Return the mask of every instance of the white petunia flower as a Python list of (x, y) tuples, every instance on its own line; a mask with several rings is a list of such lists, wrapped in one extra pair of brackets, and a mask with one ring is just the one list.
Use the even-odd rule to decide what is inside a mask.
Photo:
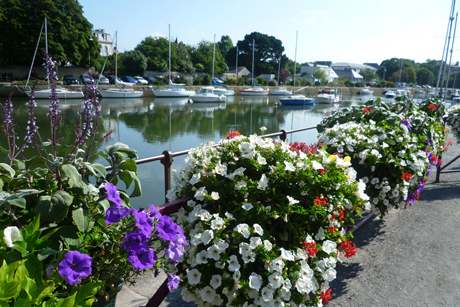
[(273, 300), (273, 296), (274, 292), (272, 288), (270, 287), (264, 287), (261, 292), (262, 296), (262, 300), (266, 302), (271, 302)]
[(213, 275), (211, 279), (210, 284), (212, 288), (217, 289), (222, 283), (222, 276), (220, 275)]
[(318, 241), (324, 240), (325, 236), (325, 233), (323, 228), (321, 226), (320, 229), (319, 229), (317, 234), (315, 235), (315, 239)]
[(195, 193), (194, 198), (200, 201), (203, 201), (204, 200), (207, 193), (207, 191), (204, 186), (202, 187), (200, 187)]
[(201, 299), (205, 302), (209, 302), (213, 301), (216, 295), (216, 291), (212, 288), (209, 286), (207, 286), (202, 289), (201, 288), (200, 295)]
[(283, 271), (285, 265), (283, 260), (280, 258), (275, 258), (277, 259), (273, 259), (270, 263), (268, 270), (270, 272), (276, 271), (281, 272)]
[(196, 264), (204, 264), (208, 263), (207, 259), (208, 257), (208, 252), (205, 250), (203, 250), (196, 254), (195, 260), (196, 259)]
[(251, 203), (243, 203), (242, 207), (247, 211), (248, 211), (254, 207)]
[(257, 188), (260, 190), (265, 190), (268, 186), (268, 179), (265, 174), (262, 174), (261, 179), (259, 180)]
[(4, 240), (7, 246), (11, 248), (13, 248), (15, 247), (13, 243), (13, 242), (18, 241), (23, 241), (23, 238), (19, 230), (16, 226), (9, 226), (4, 229)]
[(220, 198), (219, 193), (214, 191), (214, 192), (211, 193), (211, 198), (214, 200), (218, 200)]
[(262, 284), (262, 280), (261, 276), (253, 272), (250, 276), (249, 279), (249, 286), (251, 289), (255, 289), (255, 290), (259, 291), (260, 288)]
[(279, 288), (283, 283), (284, 281), (284, 279), (279, 272), (276, 272), (272, 274), (268, 277), (269, 282), (271, 287), (275, 289)]
[(251, 237), (250, 240), (250, 244), (249, 244), (253, 249), (257, 247), (257, 246), (262, 244), (262, 241), (260, 237)]
[(313, 169), (318, 170), (324, 169), (323, 165), (320, 163), (314, 160), (313, 159), (312, 164)]
[(188, 272), (187, 273), (188, 283), (191, 284), (198, 284), (200, 282), (201, 276), (202, 275), (197, 269), (193, 269)]
[(269, 251), (271, 250), (273, 246), (271, 242), (267, 240), (264, 240), (263, 242), (265, 250)]
[(267, 163), (265, 158), (260, 155), (258, 155), (257, 162), (258, 164), (262, 165), (266, 165)]
[(295, 259), (293, 253), (289, 250), (283, 249), (285, 248), (280, 248), (281, 254), (281, 256), (280, 257), (285, 260), (291, 261), (295, 261)]
[(292, 206), (294, 204), (296, 204), (300, 202), (300, 201), (297, 200), (292, 197), (288, 196), (287, 197), (289, 201), (289, 204), (287, 205)]
[(264, 126), (260, 127), (261, 132), (263, 133), (268, 129)]
[(193, 174), (191, 179), (189, 181), (190, 184), (194, 185), (200, 181), (201, 177), (201, 173), (195, 173), (197, 174)]
[(336, 251), (337, 244), (335, 242), (328, 240), (327, 240), (323, 243), (322, 248), (322, 250), (329, 254), (337, 252)]
[(246, 264), (252, 262), (254, 262), (256, 257), (256, 254), (255, 253), (251, 251), (251, 252), (243, 254), (242, 257), (244, 263)]
[(212, 230), (206, 230), (202, 233), (201, 238), (201, 242), (205, 245), (206, 245), (214, 238), (214, 234)]
[(258, 224), (253, 224), (253, 228), (254, 228), (253, 232), (258, 234), (262, 236), (264, 232), (262, 227)]
[(222, 218), (218, 217), (212, 221), (211, 224), (211, 229), (215, 230), (216, 229), (220, 230), (224, 226), (225, 222)]
[(241, 180), (242, 181), (237, 182), (235, 186), (236, 191), (237, 190), (241, 190), (243, 188), (247, 187), (247, 183), (245, 181)]
[(213, 260), (218, 261), (220, 260), (220, 255), (221, 251), (219, 247), (216, 245), (211, 245), (207, 250), (207, 257), (211, 259), (215, 259)]
[(330, 268), (323, 273), (323, 278), (329, 282), (331, 282), (336, 279), (336, 275), (337, 273), (335, 269), (331, 268)]
[(296, 170), (294, 166), (291, 162), (285, 161), (284, 162), (285, 166), (285, 170), (288, 171), (294, 171)]
[(236, 255), (231, 255), (228, 261), (229, 265), (228, 267), (230, 271), (235, 271), (240, 269), (240, 265), (238, 261), (238, 259)]
[(246, 239), (249, 238), (250, 234), (249, 227), (247, 224), (243, 223), (238, 225), (237, 225), (234, 230), (242, 234)]
[(215, 168), (216, 169), (214, 169), (216, 173), (220, 175), (225, 176), (227, 175), (227, 166), (225, 165), (221, 165), (223, 164), (218, 163)]

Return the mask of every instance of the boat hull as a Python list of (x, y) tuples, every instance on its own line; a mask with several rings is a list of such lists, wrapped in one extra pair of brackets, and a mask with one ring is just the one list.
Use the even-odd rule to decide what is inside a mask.
[(241, 90), (240, 92), (242, 96), (267, 96), (269, 95), (269, 91), (267, 90)]
[(156, 97), (168, 98), (169, 97), (191, 97), (189, 96), (196, 94), (194, 93), (196, 92), (183, 89), (166, 89), (158, 90), (152, 89), (153, 92)]
[(190, 98), (194, 103), (207, 103), (220, 102), (224, 102), (226, 101), (226, 97), (223, 95), (202, 95), (197, 94), (190, 96)]
[(136, 91), (132, 89), (99, 89), (99, 92), (102, 98), (138, 98), (143, 96), (143, 91)]
[(285, 91), (279, 90), (280, 91), (276, 90), (273, 90), (275, 91), (270, 91), (270, 95), (275, 96), (287, 96), (292, 95), (292, 92), (291, 91), (283, 90)]
[(233, 96), (235, 95), (235, 91), (231, 90), (221, 89), (223, 90), (219, 89), (216, 89), (215, 87), (214, 92), (215, 94), (227, 96)]
[[(56, 88), (56, 92), (57, 98), (62, 99), (81, 99), (84, 97), (84, 93), (80, 89), (76, 90), (70, 90), (63, 88)], [(43, 90), (38, 90), (34, 91), (35, 99), (50, 99), (51, 95), (51, 89), (47, 89)], [(26, 91), (26, 93), (30, 98), (31, 94), (31, 91)]]
[(332, 95), (323, 95), (319, 94), (318, 96), (317, 94), (316, 100), (315, 98), (316, 103), (320, 104), (324, 104), (337, 103), (340, 101), (340, 97), (338, 96)]
[(292, 98), (287, 98), (283, 99), (279, 99), (280, 103), (284, 105), (313, 105), (315, 101), (315, 99), (311, 98), (298, 99)]

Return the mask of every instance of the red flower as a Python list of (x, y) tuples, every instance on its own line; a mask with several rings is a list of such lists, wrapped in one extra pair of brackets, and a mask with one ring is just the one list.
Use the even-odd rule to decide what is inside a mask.
[(315, 201), (314, 202), (315, 205), (317, 206), (321, 205), (326, 206), (327, 197), (319, 197), (317, 196)]
[(450, 139), (448, 142), (449, 147), (450, 146), (454, 144), (453, 143)]
[(315, 242), (309, 243), (307, 243), (307, 241), (304, 242), (300, 244), (304, 244), (303, 249), (308, 251), (308, 257), (314, 257), (315, 255), (318, 251), (316, 247), (316, 243)]
[(413, 175), (408, 172), (404, 173), (401, 177), (403, 180), (407, 181), (411, 180), (412, 176)]
[(231, 132), (227, 134), (225, 134), (225, 138), (230, 139), (234, 138), (235, 137), (240, 135), (241, 134), (237, 131), (232, 131), (234, 132)]
[(330, 228), (329, 232), (332, 234), (337, 231), (336, 227), (334, 226)]
[(326, 292), (322, 292), (319, 298), (320, 300), (321, 298), (322, 302), (323, 305), (327, 303), (331, 298), (332, 300), (331, 294), (330, 296), (331, 290), (332, 289), (328, 289)]
[(429, 105), (429, 109), (434, 110), (432, 111), (437, 111), (437, 107), (435, 105), (431, 104)]
[(342, 242), (338, 249), (344, 252), (345, 252), (344, 258), (350, 258), (350, 257), (355, 255), (357, 250), (356, 245), (350, 241), (348, 240), (344, 240), (346, 241)]
[(434, 154), (433, 153), (430, 159), (430, 160), (432, 163), (436, 163), (438, 160), (437, 156)]

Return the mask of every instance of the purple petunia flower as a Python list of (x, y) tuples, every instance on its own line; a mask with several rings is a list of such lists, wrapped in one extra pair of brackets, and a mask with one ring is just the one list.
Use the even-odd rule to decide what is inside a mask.
[(171, 241), (168, 245), (167, 249), (165, 251), (165, 255), (175, 263), (179, 262), (181, 260), (182, 256), (185, 252), (185, 248), (183, 247), (182, 243), (171, 240)]
[(78, 251), (68, 251), (64, 257), (64, 260), (61, 261), (58, 266), (58, 271), (61, 276), (65, 278), (67, 282), (71, 285), (75, 285), (81, 282), (81, 280), (87, 278), (91, 274), (92, 270), (92, 258), (89, 256)]
[(171, 291), (178, 288), (180, 281), (181, 280), (179, 276), (173, 275), (169, 273), (167, 273), (168, 277), (168, 281), (167, 285), (170, 292)]
[(134, 209), (130, 209), (116, 204), (111, 206), (111, 207), (107, 209), (106, 215), (104, 218), (104, 220), (107, 224), (116, 223), (133, 212), (138, 212)]
[(410, 118), (406, 120), (402, 120), (401, 123), (405, 125), (408, 129), (411, 134), (413, 132), (411, 127), (410, 124), (411, 120)]
[(146, 236), (150, 236), (153, 228), (151, 224), (149, 223), (147, 214), (144, 212), (143, 211), (141, 212), (134, 210), (134, 216), (136, 220), (135, 226), (139, 227), (140, 229)]
[(156, 259), (157, 261), (157, 256), (154, 249), (148, 247), (138, 250), (134, 250), (130, 251), (128, 255), (128, 259), (137, 270), (141, 270), (151, 268), (154, 266)]
[(150, 205), (150, 216), (154, 218), (154, 219), (158, 219), (159, 220), (162, 216), (162, 215), (158, 209), (153, 205)]
[(149, 237), (144, 234), (141, 230), (136, 230), (132, 232), (128, 232), (124, 237), (123, 240), (124, 243), (120, 244), (119, 246), (124, 248), (127, 251), (138, 251), (146, 248), (146, 244), (148, 241)]
[(169, 241), (174, 238), (176, 237), (178, 225), (174, 223), (172, 219), (170, 217), (166, 216), (161, 216), (160, 220), (159, 221), (156, 226), (156, 229), (161, 236), (164, 241)]
[(104, 186), (107, 192), (107, 196), (105, 198), (113, 202), (117, 205), (122, 205), (122, 202), (120, 196), (117, 192), (117, 187), (110, 183), (104, 183)]

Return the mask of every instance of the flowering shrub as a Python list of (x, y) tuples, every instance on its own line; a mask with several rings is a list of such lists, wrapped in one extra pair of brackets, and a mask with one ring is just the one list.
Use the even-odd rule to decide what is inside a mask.
[(418, 199), (428, 176), (432, 170), (430, 163), (440, 166), (441, 160), (437, 157), (446, 149), (444, 141), (444, 130), (442, 122), (442, 111), (445, 105), (435, 100), (429, 100), (417, 104), (405, 99), (397, 100), (393, 105), (377, 100), (368, 101), (364, 106), (359, 106), (339, 112), (324, 120), (318, 126), (318, 140), (326, 146), (328, 152), (352, 157), (355, 167), (363, 166), (370, 170), (369, 174), (360, 175), (367, 185), (366, 192), (371, 198), (372, 210), (383, 215), (392, 207), (405, 207)]
[(184, 300), (216, 306), (268, 306), (288, 304), (292, 306), (320, 305), (331, 299), (329, 283), (336, 278), (336, 263), (344, 257), (351, 257), (356, 251), (355, 245), (349, 240), (353, 237), (344, 230), (353, 224), (353, 216), (360, 215), (361, 207), (368, 206), (364, 183), (355, 181), (356, 174), (350, 166), (349, 159), (327, 154), (324, 150), (285, 143), (279, 143), (253, 135), (248, 137), (237, 134), (222, 140), (216, 147), (211, 143), (192, 150), (186, 161), (186, 168), (175, 176), (177, 186), (168, 192), (168, 198), (172, 200), (183, 197), (190, 197), (185, 208), (180, 209), (175, 218), (186, 234), (189, 244), (184, 255), (183, 266), (186, 270), (183, 281), (184, 288), (182, 294)]
[(460, 143), (460, 105), (454, 105), (448, 109), (447, 114), (446, 123), (451, 127), (452, 131), (453, 134), (457, 141), (457, 143)]
[[(181, 259), (186, 241), (181, 228), (168, 217), (162, 216), (152, 204), (149, 211), (132, 209), (129, 204), (130, 198), (141, 195), (141, 186), (137, 176), (136, 151), (121, 143), (106, 147), (105, 152), (96, 153), (106, 159), (111, 167), (111, 172), (99, 164), (89, 162), (108, 134), (98, 137), (98, 128), (101, 119), (97, 88), (93, 82), (91, 86), (92, 98), (85, 97), (82, 113), (75, 131), (75, 144), (61, 151), (60, 139), (57, 134), (61, 120), (58, 100), (56, 96), (52, 60), (46, 56), (46, 60), (51, 77), (52, 93), (49, 115), (52, 126), (52, 138), (43, 143), (39, 139), (34, 114), (35, 107), (34, 88), (28, 105), (29, 119), (27, 132), (23, 146), (19, 147), (12, 114), (11, 94), (4, 109), (5, 123), (2, 129), (7, 135), (9, 148), (2, 150), (8, 153), (9, 163), (0, 163), (0, 230), (3, 238), (0, 242), (0, 275), (7, 277), (0, 279), (0, 288), (11, 290), (0, 292), (1, 306), (91, 306), (97, 295), (107, 298), (109, 291), (119, 279), (131, 284), (146, 269), (155, 270), (162, 269), (168, 272), (168, 288), (173, 289), (179, 285), (179, 277), (172, 274), (172, 265)], [(32, 159), (18, 159), (19, 155), (26, 146), (31, 146), (38, 151)], [(131, 196), (113, 185), (122, 180), (127, 188), (134, 186)]]

